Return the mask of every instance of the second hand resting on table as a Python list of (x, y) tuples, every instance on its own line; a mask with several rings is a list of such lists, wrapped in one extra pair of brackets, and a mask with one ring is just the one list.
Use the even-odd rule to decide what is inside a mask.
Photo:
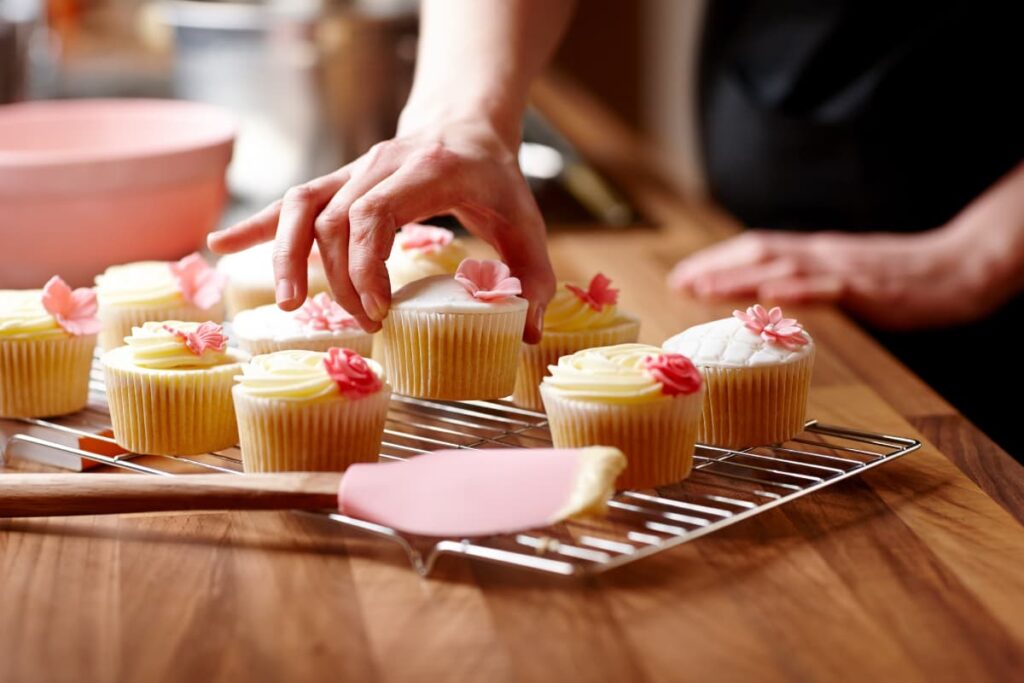
[[(554, 292), (555, 280), (547, 254), (544, 222), (517, 164), (520, 125), (530, 84), (552, 52), (570, 16), (571, 0), (424, 0), (416, 78), (395, 138), (381, 143), (344, 168), (289, 190), (282, 199), (244, 222), (210, 236), (209, 245), (215, 253), (235, 252), (263, 241), (275, 240), (274, 265), (278, 304), (287, 311), (299, 307), (307, 295), (306, 262), (314, 241), (318, 244), (332, 290), (341, 305), (369, 332), (377, 331), (390, 306), (390, 285), (385, 264), (397, 229), (404, 224), (440, 214), (453, 214), (470, 231), (492, 245), (521, 282), (530, 306), (523, 338), (530, 343), (540, 339), (544, 309)], [(825, 301), (840, 304), (869, 323), (884, 327), (913, 328), (969, 322), (983, 317), (1018, 293), (1024, 283), (1024, 167), (1022, 163), (944, 226), (918, 234), (748, 233), (682, 260), (670, 277), (670, 286), (699, 297), (802, 303)]]

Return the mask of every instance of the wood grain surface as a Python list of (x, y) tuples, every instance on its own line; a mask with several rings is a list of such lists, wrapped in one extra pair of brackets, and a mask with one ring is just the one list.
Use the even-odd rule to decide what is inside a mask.
[[(811, 415), (825, 421), (924, 439), (925, 447), (912, 455), (689, 544), (596, 578), (572, 581), (446, 557), (429, 581), (416, 577), (399, 547), (282, 511), (0, 520), (0, 681), (102, 681), (605, 681), (754, 680), (1009, 681), (1024, 672), (1023, 470), (842, 315), (828, 308), (797, 311), (820, 343), (811, 400)], [(551, 237), (551, 251), (561, 278), (583, 278), (601, 269), (622, 288), (621, 306), (644, 317), (643, 339), (654, 343), (690, 324), (725, 314), (732, 309), (671, 298), (662, 281), (675, 258), (732, 230), (730, 223), (710, 208), (683, 204), (662, 179), (635, 139), (565, 83), (548, 80), (536, 98), (656, 221), (658, 228), (617, 232), (558, 232)]]

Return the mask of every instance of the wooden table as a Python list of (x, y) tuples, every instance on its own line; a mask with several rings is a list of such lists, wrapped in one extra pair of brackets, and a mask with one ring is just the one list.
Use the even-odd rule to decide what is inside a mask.
[[(820, 343), (812, 400), (814, 418), (924, 439), (925, 448), (896, 462), (672, 551), (594, 579), (573, 581), (447, 558), (429, 581), (416, 577), (399, 548), (288, 513), (174, 514), (0, 522), (0, 680), (495, 681), (518, 680), (1011, 680), (1024, 670), (1024, 470), (842, 315), (828, 309), (798, 311)], [(727, 313), (730, 308), (674, 299), (662, 286), (667, 269), (683, 254), (733, 230), (728, 221), (710, 209), (682, 204), (629, 133), (567, 84), (548, 81), (538, 88), (537, 100), (595, 161), (616, 178), (659, 227), (621, 232), (556, 233), (550, 248), (561, 277), (581, 279), (602, 270), (622, 288), (622, 307), (643, 314), (643, 340), (656, 343), (685, 326)]]

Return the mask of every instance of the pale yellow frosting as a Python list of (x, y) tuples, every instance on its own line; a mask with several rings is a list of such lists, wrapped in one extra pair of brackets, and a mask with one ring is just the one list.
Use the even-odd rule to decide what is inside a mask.
[(606, 514), (608, 501), (614, 493), (616, 477), (627, 467), (627, 459), (619, 449), (606, 446), (594, 446), (581, 449), (579, 453), (580, 462), (575, 481), (567, 503), (552, 519), (552, 523), (573, 517), (600, 516)]
[(0, 339), (49, 339), (69, 336), (42, 304), (42, 290), (0, 290)]
[(571, 332), (609, 327), (623, 321), (615, 304), (606, 304), (602, 306), (600, 311), (596, 311), (588, 304), (566, 287), (566, 283), (561, 283), (552, 299), (549, 303), (544, 316), (544, 330), (554, 332)]
[[(342, 398), (337, 383), (329, 376), (324, 363), (326, 353), (304, 350), (287, 350), (255, 356), (243, 370), (244, 374), (236, 378), (242, 392), (255, 397), (301, 401), (311, 401)], [(380, 365), (370, 359), (365, 359), (371, 370), (383, 380), (383, 371)]]
[(435, 275), (454, 274), (463, 260), (467, 257), (468, 253), (463, 241), (455, 237), (450, 243), (435, 251), (416, 249), (407, 249), (403, 247), (404, 236), (400, 231), (396, 236), (393, 248), (386, 263), (393, 291), (411, 282)]
[(110, 267), (101, 275), (96, 278), (96, 291), (100, 306), (150, 306), (168, 305), (175, 306), (184, 304), (184, 297), (178, 282), (171, 270), (168, 262), (156, 261), (146, 261)]
[(131, 336), (125, 338), (125, 342), (130, 349), (134, 364), (140, 367), (152, 369), (183, 369), (209, 367), (238, 361), (227, 352), (227, 347), (221, 351), (206, 349), (200, 356), (192, 352), (181, 337), (168, 330), (165, 326), (186, 332), (194, 332), (201, 323), (176, 321), (145, 322), (141, 327), (133, 327)]
[(647, 345), (633, 343), (587, 349), (560, 358), (557, 364), (549, 366), (550, 375), (543, 379), (542, 386), (565, 397), (615, 403), (639, 403), (663, 398), (662, 385), (644, 368), (644, 359), (649, 356), (659, 356), (665, 353), (662, 349)]

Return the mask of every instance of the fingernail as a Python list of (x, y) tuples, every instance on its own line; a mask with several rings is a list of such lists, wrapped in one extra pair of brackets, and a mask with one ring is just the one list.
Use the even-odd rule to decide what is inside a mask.
[(534, 314), (534, 325), (539, 332), (543, 332), (544, 314), (546, 310), (542, 307), (537, 307)]
[(275, 293), (278, 304), (286, 303), (292, 301), (295, 297), (295, 288), (288, 280), (282, 279), (277, 282)]
[(380, 322), (387, 316), (387, 307), (382, 299), (377, 294), (367, 292), (361, 295), (360, 299), (364, 309), (368, 317), (375, 322)]

